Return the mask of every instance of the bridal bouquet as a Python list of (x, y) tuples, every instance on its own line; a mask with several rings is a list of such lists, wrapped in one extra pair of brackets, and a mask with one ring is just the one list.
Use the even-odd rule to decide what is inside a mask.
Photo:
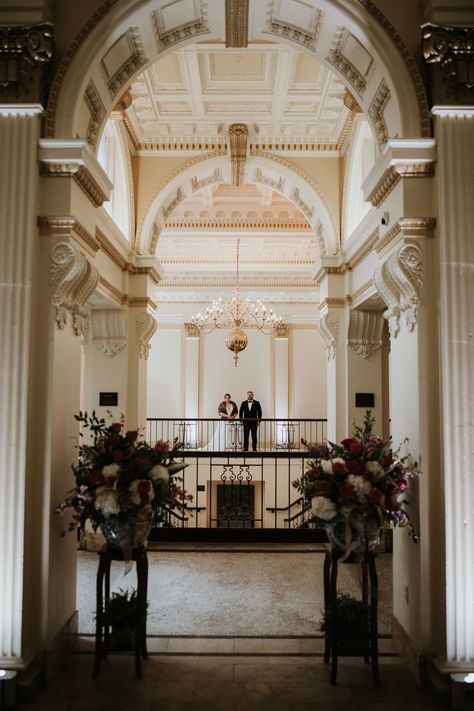
[(406, 527), (414, 541), (419, 540), (405, 506), (409, 502), (405, 499), (410, 479), (419, 473), (419, 468), (410, 455), (400, 456), (398, 451), (393, 451), (391, 441), (384, 441), (373, 434), (374, 419), (367, 410), (362, 428), (356, 427), (353, 436), (343, 440), (340, 446), (332, 443), (310, 444), (303, 441), (314, 458), (310, 461), (304, 475), (292, 483), (311, 507), (313, 516), (311, 520), (319, 527), (325, 527), (329, 535), (338, 523), (341, 547), (349, 545), (350, 540), (358, 537), (365, 542), (372, 537), (376, 539), (384, 521)]
[(164, 508), (183, 508), (184, 502), (190, 498), (180, 486), (181, 479), (176, 476), (187, 464), (174, 461), (178, 443), (171, 450), (168, 442), (160, 440), (153, 446), (140, 439), (137, 430), (123, 432), (123, 422), (113, 422), (107, 425), (104, 419), (98, 419), (94, 412), (90, 415), (81, 412), (75, 417), (90, 434), (80, 443), (78, 463), (72, 466), (75, 484), (55, 510), (60, 513), (71, 512), (73, 516), (66, 530), (85, 529), (87, 525), (95, 531), (100, 528), (108, 542), (122, 549), (128, 559), (131, 555), (131, 551), (145, 544), (153, 519), (158, 522)]

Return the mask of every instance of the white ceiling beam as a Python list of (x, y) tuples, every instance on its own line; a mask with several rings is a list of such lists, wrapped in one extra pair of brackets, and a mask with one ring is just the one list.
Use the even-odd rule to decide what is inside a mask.
[(193, 118), (197, 120), (203, 120), (205, 113), (203, 99), (203, 95), (199, 65), (197, 60), (196, 51), (192, 51), (182, 52), (183, 62), (184, 81), (187, 87), (191, 101)]

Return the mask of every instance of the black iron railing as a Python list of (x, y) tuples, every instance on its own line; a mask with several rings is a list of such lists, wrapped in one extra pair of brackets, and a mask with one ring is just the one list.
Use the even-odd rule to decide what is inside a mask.
[[(226, 421), (216, 418), (147, 418), (147, 440), (152, 443), (158, 440), (179, 441), (182, 449), (193, 451), (208, 451), (212, 452), (233, 451), (239, 451), (243, 450), (244, 440), (243, 423), (237, 419), (233, 421)], [(301, 440), (314, 443), (323, 441), (326, 437), (326, 419), (262, 419), (258, 425), (257, 438), (257, 450), (262, 451), (295, 451), (304, 450)], [(252, 448), (252, 437), (248, 446)]]

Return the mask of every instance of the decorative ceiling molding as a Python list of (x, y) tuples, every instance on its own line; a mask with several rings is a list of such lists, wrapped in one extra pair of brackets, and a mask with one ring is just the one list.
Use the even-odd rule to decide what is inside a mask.
[(337, 312), (328, 312), (321, 316), (319, 323), (319, 327), (325, 346), (328, 361), (334, 359), (336, 355), (336, 349), (338, 344), (340, 327), (341, 315)]
[(290, 218), (282, 219), (277, 216), (273, 219), (259, 218), (208, 218), (210, 219), (201, 218), (175, 219), (171, 218), (167, 220), (166, 227), (167, 230), (211, 230), (214, 232), (217, 230), (265, 231), (302, 232), (311, 232), (311, 228), (307, 220), (303, 218)]
[(87, 322), (89, 310), (86, 306), (87, 299), (96, 287), (99, 279), (98, 271), (90, 263), (81, 251), (68, 242), (60, 241), (51, 248), (50, 281), (52, 292), (52, 302), (55, 308), (55, 318), (58, 328), (63, 329), (67, 325), (68, 313), (71, 315), (73, 331), (77, 335), (87, 336)]
[[(333, 66), (342, 74), (354, 89), (359, 96), (363, 97), (367, 87), (368, 80), (374, 68), (374, 58), (355, 36), (350, 33), (345, 27), (339, 27), (337, 32), (333, 38), (332, 47), (326, 59)], [(359, 63), (359, 67), (355, 66), (355, 61)]]
[(106, 110), (94, 83), (91, 78), (86, 88), (84, 95), (84, 100), (90, 112), (90, 118), (86, 134), (86, 138), (88, 142), (92, 147), (96, 146), (100, 128), (106, 114)]
[(160, 276), (157, 271), (154, 267), (144, 266), (137, 266), (127, 262), (126, 270), (131, 276), (138, 275), (146, 275), (152, 282), (155, 286), (159, 284), (160, 280)]
[(407, 163), (397, 162), (396, 164), (388, 166), (381, 179), (367, 197), (367, 201), (371, 202), (374, 207), (379, 207), (393, 189), (397, 184), (401, 178), (421, 178), (432, 177), (435, 172), (434, 162)]
[(474, 100), (474, 27), (448, 27), (426, 22), (422, 27), (423, 51), (424, 59), (428, 67), (433, 97), (433, 103), (443, 105), (464, 104), (471, 105)]
[(196, 37), (210, 32), (208, 17), (208, 0), (195, 0), (191, 3), (184, 0), (171, 0), (167, 4), (151, 13), (152, 23), (158, 50), (160, 52), (164, 49), (191, 37)]
[(366, 359), (370, 357), (380, 349), (382, 345), (382, 336), (384, 319), (381, 313), (359, 310), (351, 310), (349, 313), (348, 338), (348, 346), (358, 355)]
[(379, 147), (382, 148), (389, 138), (388, 131), (384, 116), (384, 112), (391, 97), (391, 93), (384, 79), (382, 80), (373, 99), (368, 109), (368, 113), (372, 121)]
[(49, 23), (41, 23), (33, 25), (23, 26), (0, 27), (0, 64), (1, 70), (0, 93), (0, 103), (45, 103), (46, 95), (46, 86), (45, 75), (53, 55), (53, 25)]
[[(301, 0), (270, 0), (267, 4), (265, 27), (265, 32), (271, 34), (286, 38), (310, 48), (314, 50), (317, 42), (323, 17), (322, 11), (311, 6)], [(306, 23), (305, 26), (296, 24), (294, 18), (301, 18), (300, 21)]]
[(374, 282), (378, 292), (386, 304), (388, 308), (384, 313), (384, 318), (388, 320), (391, 338), (395, 338), (398, 334), (400, 329), (400, 316), (404, 314), (407, 327), (409, 331), (413, 331), (417, 322), (418, 310), (422, 292), (424, 273), (421, 248), (417, 245), (408, 243), (390, 255), (386, 261), (375, 271)]
[(226, 36), (226, 48), (246, 48), (248, 44), (248, 24), (249, 0), (225, 0)]
[(77, 235), (86, 244), (90, 251), (94, 254), (100, 249), (100, 244), (84, 227), (74, 216), (38, 216), (37, 223), (40, 229), (40, 234), (47, 236), (69, 236), (73, 234)]
[(229, 126), (229, 136), (231, 163), (231, 173), (232, 185), (236, 187), (244, 185), (244, 175), (247, 152), (248, 126), (242, 123), (236, 123)]
[[(121, 88), (139, 68), (147, 63), (148, 59), (144, 51), (143, 42), (138, 27), (130, 27), (107, 51), (101, 59), (101, 63), (111, 98), (115, 96)], [(122, 62), (117, 67), (117, 61)], [(127, 57), (123, 60), (123, 56)]]

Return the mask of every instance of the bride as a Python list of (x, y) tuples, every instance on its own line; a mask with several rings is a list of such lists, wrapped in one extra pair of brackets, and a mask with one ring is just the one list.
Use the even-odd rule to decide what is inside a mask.
[(226, 439), (227, 429), (226, 425), (234, 420), (238, 414), (238, 409), (236, 403), (232, 400), (230, 394), (226, 393), (223, 401), (219, 403), (217, 411), (220, 419), (218, 423), (212, 438), (205, 447), (201, 448), (204, 450), (215, 451), (220, 451), (226, 449)]

